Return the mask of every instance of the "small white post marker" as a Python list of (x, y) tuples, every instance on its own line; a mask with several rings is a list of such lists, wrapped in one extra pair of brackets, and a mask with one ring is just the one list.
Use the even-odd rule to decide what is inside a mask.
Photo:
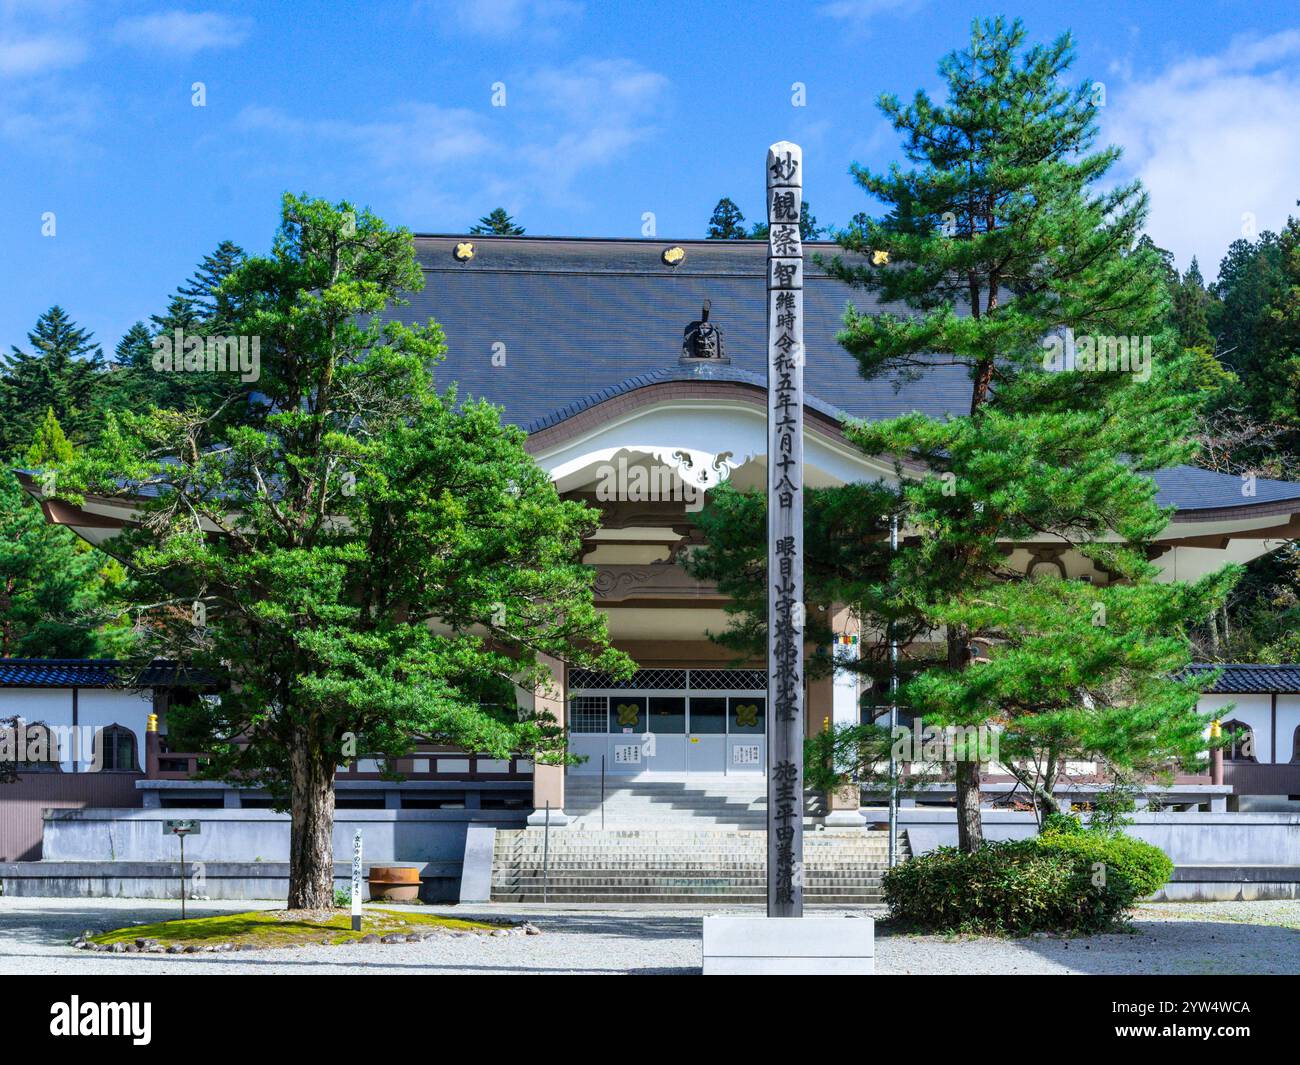
[(351, 929), (356, 932), (361, 930), (362, 901), (361, 896), (362, 874), (362, 831), (358, 828), (354, 834), (353, 847), (351, 887)]

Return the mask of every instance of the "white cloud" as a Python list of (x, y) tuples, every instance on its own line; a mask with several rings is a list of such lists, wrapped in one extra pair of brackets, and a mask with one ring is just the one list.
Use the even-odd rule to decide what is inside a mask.
[(910, 14), (925, 4), (928, 0), (832, 0), (819, 6), (818, 13), (837, 20), (854, 32), (865, 33), (879, 16), (889, 14)]
[(252, 27), (252, 20), (211, 12), (171, 11), (129, 18), (119, 22), (114, 30), (114, 38), (121, 43), (141, 48), (188, 56), (205, 49), (217, 49), (237, 46), (247, 39)]
[(14, 37), (7, 36), (0, 38), (0, 75), (33, 75), (77, 65), (86, 55), (86, 47), (79, 39), (58, 35)]
[(532, 201), (563, 196), (572, 201), (571, 188), (579, 175), (612, 164), (655, 133), (655, 120), (669, 84), (666, 78), (628, 59), (582, 60), (562, 67), (525, 71), (507, 78), (508, 107), (478, 110), (445, 107), (425, 102), (410, 102), (367, 121), (295, 116), (275, 108), (248, 107), (236, 119), (238, 133), (281, 142), (292, 137), (301, 156), (316, 160), (315, 175), (337, 177), (339, 183), (357, 187), (382, 186), (397, 209), (418, 228), (458, 228), (500, 203), (515, 213)]
[(1300, 31), (1291, 30), (1264, 37), (1239, 37), (1218, 55), (1185, 59), (1144, 78), (1138, 66), (1132, 80), (1108, 87), (1108, 105), (1101, 118), (1105, 139), (1123, 146), (1126, 154), (1119, 170), (1140, 178), (1150, 193), (1149, 234), (1157, 244), (1172, 251), (1183, 270), (1195, 254), (1207, 279), (1213, 276), (1229, 243), (1240, 237), (1251, 218), (1259, 231), (1281, 228), (1300, 194), (1300, 67)]
[(571, 23), (579, 19), (584, 11), (583, 5), (575, 0), (435, 0), (430, 6), (438, 16), (448, 11), (456, 27), (471, 34), (495, 38), (503, 38), (527, 29), (534, 31), (553, 31), (566, 22)]
[(329, 119), (309, 120), (296, 118), (278, 109), (263, 107), (246, 107), (235, 120), (238, 129), (342, 145), (351, 151), (355, 160), (367, 167), (388, 171), (399, 169), (440, 171), (493, 151), (492, 143), (485, 131), (483, 117), (475, 112), (423, 103), (413, 103), (394, 108), (386, 117), (368, 122)]
[(668, 79), (630, 59), (580, 60), (564, 67), (538, 70), (523, 79), (522, 92), (515, 95), (534, 135), (521, 151), (531, 166), (543, 169), (549, 181), (564, 189), (580, 171), (612, 162), (655, 132), (655, 118), (669, 86)]

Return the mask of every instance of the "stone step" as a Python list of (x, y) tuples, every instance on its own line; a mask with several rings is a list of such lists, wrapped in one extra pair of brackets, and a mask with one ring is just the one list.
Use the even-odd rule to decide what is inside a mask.
[[(503, 848), (502, 853), (507, 853), (520, 859), (531, 856), (540, 859), (543, 855), (588, 858), (607, 856), (623, 860), (631, 860), (638, 855), (652, 855), (655, 859), (712, 860), (736, 859), (745, 860), (760, 860), (766, 856), (766, 847), (744, 848), (727, 847), (723, 848), (695, 847), (647, 848), (643, 851), (635, 851), (628, 847), (588, 847), (574, 848), (561, 846), (537, 847)], [(865, 858), (881, 858), (887, 855), (887, 848), (857, 847), (838, 849), (826, 854), (827, 848), (805, 848), (805, 862), (813, 863), (855, 860)]]
[[(533, 892), (493, 894), (492, 901), (525, 904), (538, 904), (544, 901), (553, 902), (595, 904), (666, 905), (690, 906), (749, 905), (760, 908), (766, 904), (766, 894), (709, 893), (675, 894), (633, 894), (585, 893), (564, 894)], [(852, 907), (874, 905), (882, 902), (879, 895), (864, 894), (860, 895), (829, 895), (804, 898), (812, 905)]]
[[(552, 844), (559, 840), (611, 842), (615, 840), (641, 839), (650, 842), (681, 840), (696, 840), (713, 843), (727, 839), (763, 839), (765, 832), (732, 832), (718, 829), (700, 828), (674, 828), (658, 826), (646, 829), (632, 828), (609, 828), (605, 830), (565, 826), (551, 828), (550, 837)], [(887, 833), (856, 830), (841, 831), (827, 830), (805, 834), (805, 846), (857, 841), (887, 844)], [(498, 831), (497, 839), (543, 839), (546, 831), (538, 825), (522, 829), (503, 829)]]
[[(766, 878), (741, 879), (716, 877), (678, 878), (653, 877), (637, 878), (568, 878), (547, 880), (537, 877), (504, 880), (493, 882), (492, 891), (541, 890), (544, 883), (554, 890), (578, 888), (612, 893), (653, 889), (682, 891), (727, 889), (761, 891), (765, 889)], [(805, 885), (805, 891), (815, 893), (830, 891), (834, 893), (878, 893), (882, 887), (879, 879), (829, 881), (824, 883), (812, 882)]]
[[(763, 824), (750, 831), (687, 821), (680, 825), (598, 829), (574, 824), (547, 834), (539, 828), (498, 831), (490, 896), (497, 901), (539, 902), (544, 896), (552, 902), (763, 904), (766, 898), (767, 835)], [(880, 901), (882, 879), (887, 867), (887, 837), (882, 833), (828, 831), (805, 835), (806, 897), (811, 903), (865, 905)]]

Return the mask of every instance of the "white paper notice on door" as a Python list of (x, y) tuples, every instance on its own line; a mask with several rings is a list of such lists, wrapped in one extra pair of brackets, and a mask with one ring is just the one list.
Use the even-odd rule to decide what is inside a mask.
[(641, 748), (639, 744), (619, 744), (614, 746), (614, 763), (619, 764), (639, 764), (641, 760)]
[(758, 765), (760, 761), (760, 745), (736, 745), (732, 747), (734, 765)]

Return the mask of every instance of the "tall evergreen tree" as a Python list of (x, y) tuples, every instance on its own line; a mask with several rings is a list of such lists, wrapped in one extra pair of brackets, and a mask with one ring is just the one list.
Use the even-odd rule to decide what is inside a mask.
[(152, 367), (152, 342), (153, 334), (143, 321), (137, 321), (123, 335), (114, 349), (113, 365), (115, 369), (144, 369)]
[(1215, 346), (1215, 340), (1209, 329), (1210, 306), (1215, 298), (1213, 292), (1206, 287), (1197, 260), (1194, 256), (1190, 267), (1179, 281), (1173, 293), (1173, 306), (1172, 321), (1183, 347), (1205, 349), (1213, 353)]
[(28, 350), (12, 347), (10, 355), (0, 357), (0, 454), (11, 455), (19, 447), (25, 448), (48, 409), (53, 408), (59, 421), (75, 439), (85, 439), (92, 427), (91, 401), (95, 387), (104, 370), (102, 350), (90, 332), (76, 325), (61, 306), (55, 305), (41, 315), (28, 337)]
[(523, 227), (517, 224), (502, 207), (497, 207), (487, 215), (480, 218), (478, 222), (470, 228), (469, 233), (476, 235), (522, 235), (526, 232)]
[[(1192, 365), (1162, 321), (1168, 310), (1159, 261), (1138, 243), (1146, 196), (1136, 183), (1102, 186), (1118, 149), (1092, 150), (1097, 133), (1090, 84), (1069, 88), (1062, 81), (1074, 58), (1068, 35), (1047, 46), (1026, 47), (1021, 23), (997, 19), (974, 23), (969, 48), (949, 55), (939, 65), (947, 86), (946, 102), (919, 92), (910, 104), (882, 96), (880, 107), (902, 136), (905, 155), (915, 166), (879, 174), (854, 166), (857, 182), (888, 207), (839, 238), (847, 254), (825, 264), (833, 274), (907, 313), (847, 312), (841, 341), (868, 380), (887, 373), (921, 376), (937, 364), (964, 366), (970, 378), (967, 406), (944, 419), (915, 414), (846, 427), (846, 434), (868, 456), (895, 456), (900, 488), (892, 500), (880, 489), (852, 488), (853, 507), (809, 498), (809, 574), (828, 574), (819, 588), (810, 577), (809, 602), (846, 602), (881, 637), (892, 625), (909, 648), (903, 700), (930, 725), (993, 729), (1009, 757), (1002, 760), (1047, 811), (1064, 758), (1100, 756), (1121, 770), (1192, 757), (1201, 742), (1196, 689), (1172, 678), (1188, 659), (1187, 627), (1206, 616), (1233, 578), (1235, 569), (1205, 579), (1193, 587), (1157, 583), (1144, 551), (1169, 516), (1156, 505), (1150, 471), (1189, 459), (1198, 393), (1191, 387)], [(1106, 584), (1084, 584), (1048, 574), (1026, 578), (1010, 562), (1004, 546), (1044, 538), (1076, 549), (1108, 578)], [(1058, 359), (1066, 338), (1150, 338), (1153, 357), (1147, 374), (1074, 357)], [(981, 750), (956, 746), (953, 769), (962, 849), (981, 842)], [(744, 523), (707, 528), (747, 508), (723, 492), (719, 517), (705, 520), (710, 545), (693, 562), (703, 572), (734, 574), (743, 555)], [(882, 548), (883, 518), (899, 515), (905, 534), (896, 556)], [(762, 614), (741, 617), (741, 634), (762, 630)], [(929, 470), (925, 476), (903, 475), (905, 462)], [(1033, 753), (1033, 771), (1016, 762)], [(888, 252), (888, 266), (867, 253)]]
[(709, 220), (706, 239), (723, 240), (745, 239), (748, 235), (744, 225), (745, 217), (738, 207), (730, 198), (724, 197), (718, 201)]
[(227, 335), (235, 311), (231, 295), (221, 290), (222, 283), (246, 258), (244, 250), (233, 241), (223, 240), (212, 253), (205, 255), (191, 277), (177, 289), (177, 296), (188, 301), (194, 313), (202, 320), (204, 328), (209, 334)]
[[(106, 605), (126, 578), (121, 566), (76, 537), (70, 529), (48, 523), (39, 506), (7, 470), (0, 472), (0, 657), (113, 657), (130, 652), (133, 637), (123, 615)], [(75, 458), (72, 446), (67, 440), (51, 407), (23, 455), (26, 466), (55, 473), (43, 486), (56, 487), (62, 470)]]
[(64, 433), (51, 406), (47, 410), (46, 415), (25, 455), (25, 462), (28, 467), (35, 468), (47, 465), (61, 465), (70, 462), (73, 457), (73, 450)]
[(605, 621), (592, 602), (592, 572), (581, 564), (581, 542), (599, 520), (595, 511), (558, 497), (546, 474), (525, 452), (521, 431), (501, 424), (499, 410), (435, 388), (429, 371), (444, 352), (441, 328), (386, 320), (385, 311), (424, 283), (411, 236), (352, 206), (287, 196), (272, 253), (239, 266), (225, 286), (240, 308), (235, 331), (262, 337), (261, 403), (245, 403), (219, 424), (206, 411), (123, 413), (78, 468), (70, 487), (134, 499), (141, 484), (164, 478), (171, 490), (133, 503), (146, 519), (114, 540), (114, 550), (131, 563), (150, 648), (169, 657), (225, 670), (232, 682), (219, 704), (172, 709), (168, 728), (212, 755), (207, 774), (265, 786), (291, 814), (289, 906), (327, 909), (332, 903), (335, 767), (359, 753), (404, 758), (417, 742), (448, 743), (500, 757), (524, 749), (562, 762), (564, 739), (552, 720), (514, 710), (516, 686), (530, 692), (551, 679), (542, 655), (627, 674), (631, 663), (609, 647)]

